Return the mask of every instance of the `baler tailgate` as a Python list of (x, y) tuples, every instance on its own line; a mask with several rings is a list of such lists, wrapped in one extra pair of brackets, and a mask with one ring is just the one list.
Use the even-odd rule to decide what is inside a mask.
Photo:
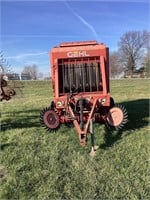
[(58, 68), (59, 72), (59, 93), (84, 92), (91, 92), (100, 91), (102, 90), (101, 86), (101, 82), (100, 63), (98, 59), (98, 58), (95, 57), (94, 59), (85, 59), (87, 60), (79, 59), (81, 60), (74, 59), (62, 60), (64, 59), (59, 60), (59, 64)]

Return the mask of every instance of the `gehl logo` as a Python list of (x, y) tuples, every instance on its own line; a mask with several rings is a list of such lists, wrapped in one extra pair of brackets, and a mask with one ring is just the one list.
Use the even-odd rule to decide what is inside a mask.
[(69, 58), (74, 57), (85, 57), (90, 55), (86, 53), (88, 52), (84, 51), (69, 51), (71, 52), (67, 52), (67, 57), (71, 57)]

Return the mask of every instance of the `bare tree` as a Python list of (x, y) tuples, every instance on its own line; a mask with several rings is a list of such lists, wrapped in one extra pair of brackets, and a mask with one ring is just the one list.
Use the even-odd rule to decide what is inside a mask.
[(12, 71), (12, 67), (11, 66), (5, 58), (3, 53), (1, 50), (0, 55), (0, 74), (13, 73)]
[(38, 74), (38, 69), (37, 65), (33, 64), (32, 66), (25, 66), (22, 72), (22, 74), (28, 74), (33, 80), (37, 80)]
[(110, 74), (111, 78), (120, 78), (122, 76), (124, 69), (122, 66), (122, 64), (121, 66), (119, 60), (119, 56), (118, 52), (111, 52), (109, 57), (110, 69)]
[(144, 62), (143, 63), (145, 70), (145, 77), (150, 78), (150, 52), (148, 52), (144, 58)]
[(145, 56), (143, 62), (143, 63), (145, 70), (145, 76), (148, 78), (150, 78), (150, 31), (147, 35), (146, 50)]
[(148, 32), (146, 31), (141, 31), (143, 32), (137, 31), (128, 31), (130, 32), (126, 32), (120, 39), (119, 45), (119, 49), (118, 51), (120, 55), (120, 62), (126, 69), (131, 75), (135, 71), (137, 67), (140, 67), (142, 62), (143, 62), (143, 58), (145, 53), (146, 45), (148, 41)]

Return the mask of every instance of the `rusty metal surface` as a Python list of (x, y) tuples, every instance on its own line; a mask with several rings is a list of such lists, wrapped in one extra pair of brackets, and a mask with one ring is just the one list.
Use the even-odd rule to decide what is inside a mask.
[(0, 75), (1, 76), (0, 79), (0, 101), (6, 100), (7, 101), (11, 99), (13, 95), (14, 96), (16, 94), (15, 90), (9, 87), (8, 85), (8, 81), (6, 80), (6, 76)]

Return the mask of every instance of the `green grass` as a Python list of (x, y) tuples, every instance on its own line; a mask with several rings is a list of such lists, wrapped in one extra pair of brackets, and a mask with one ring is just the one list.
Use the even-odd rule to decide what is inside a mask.
[(24, 82), (24, 87), (19, 95), (8, 102), (1, 102), (1, 164), (0, 168), (1, 190), (1, 194), (0, 199), (56, 199), (140, 199), (144, 200), (150, 198), (150, 189), (149, 185), (150, 179), (149, 175), (150, 169), (149, 165), (150, 141), (150, 136), (148, 127), (149, 113), (149, 80), (143, 79), (133, 80), (117, 80), (111, 81), (111, 94), (115, 101), (124, 105), (129, 113), (128, 122), (122, 131), (111, 133), (107, 131), (103, 125), (95, 124), (94, 127), (96, 143), (99, 147), (94, 157), (89, 157), (90, 145), (90, 136), (89, 138), (88, 145), (84, 148), (80, 146), (75, 128), (62, 125), (57, 133), (48, 133), (40, 126), (39, 119), (39, 114), (42, 109), (50, 104), (52, 91), (50, 83), (47, 81)]

